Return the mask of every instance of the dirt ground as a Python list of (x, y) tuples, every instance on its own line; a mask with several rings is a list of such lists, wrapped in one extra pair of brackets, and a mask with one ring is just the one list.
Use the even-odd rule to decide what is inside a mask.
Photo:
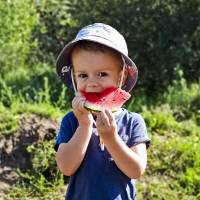
[(0, 136), (0, 196), (6, 193), (6, 192), (12, 185), (16, 183), (19, 178), (17, 171), (19, 169), (24, 171), (32, 167), (31, 158), (31, 154), (27, 151), (27, 147), (35, 144), (40, 140), (47, 139), (54, 139), (58, 130), (58, 123), (54, 122), (49, 119), (43, 118), (37, 115), (32, 114), (27, 116), (22, 117), (18, 124), (20, 124), (19, 128), (15, 134), (7, 136)]

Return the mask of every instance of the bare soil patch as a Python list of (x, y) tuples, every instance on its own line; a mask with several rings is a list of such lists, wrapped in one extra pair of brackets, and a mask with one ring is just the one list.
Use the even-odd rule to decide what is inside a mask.
[(24, 171), (32, 168), (31, 158), (31, 154), (27, 150), (28, 146), (37, 144), (38, 141), (43, 140), (49, 140), (54, 139), (58, 130), (58, 123), (49, 119), (33, 114), (26, 116), (22, 117), (19, 122), (20, 126), (16, 133), (12, 135), (7, 136), (1, 135), (0, 138), (0, 196), (15, 183), (19, 178), (17, 171), (17, 169)]

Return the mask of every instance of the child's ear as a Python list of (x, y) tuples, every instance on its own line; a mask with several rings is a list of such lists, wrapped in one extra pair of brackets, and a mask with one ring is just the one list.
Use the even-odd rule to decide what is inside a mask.
[[(125, 67), (124, 72), (123, 72), (123, 70), (121, 70), (119, 75), (118, 85), (120, 85), (120, 82), (121, 82), (121, 78), (123, 78), (123, 80), (122, 80), (122, 87), (124, 85), (127, 78), (127, 75), (128, 75), (128, 71), (127, 71), (127, 68)], [(124, 74), (123, 74), (124, 73)]]

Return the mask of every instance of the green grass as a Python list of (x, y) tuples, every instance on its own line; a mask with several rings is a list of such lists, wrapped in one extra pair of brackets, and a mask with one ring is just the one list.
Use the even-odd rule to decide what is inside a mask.
[(14, 115), (10, 113), (8, 109), (4, 106), (2, 105), (4, 104), (0, 103), (0, 138), (4, 137), (2, 136), (7, 136), (15, 133), (19, 127), (19, 123), (18, 122), (20, 118), (20, 116), (18, 115)]
[(152, 146), (148, 152), (148, 165), (146, 173), (143, 179), (138, 183), (137, 187), (139, 191), (139, 199), (156, 199), (154, 200), (164, 199), (168, 200), (169, 199), (197, 199), (197, 196), (200, 196), (200, 149), (198, 148), (200, 144), (200, 137), (198, 136), (179, 137), (179, 136), (166, 137), (160, 136), (155, 133), (152, 133)]

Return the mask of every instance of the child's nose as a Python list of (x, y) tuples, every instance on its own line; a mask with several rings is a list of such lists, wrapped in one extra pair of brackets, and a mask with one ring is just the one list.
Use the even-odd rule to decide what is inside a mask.
[(96, 78), (94, 77), (89, 77), (88, 79), (87, 86), (90, 87), (97, 87), (98, 86), (98, 82)]
[(91, 82), (86, 85), (89, 87), (97, 87), (98, 85), (99, 84), (95, 82)]
[(87, 86), (91, 88), (95, 88), (98, 87), (99, 84), (98, 81), (97, 77), (94, 75), (90, 76), (89, 76), (87, 80)]

